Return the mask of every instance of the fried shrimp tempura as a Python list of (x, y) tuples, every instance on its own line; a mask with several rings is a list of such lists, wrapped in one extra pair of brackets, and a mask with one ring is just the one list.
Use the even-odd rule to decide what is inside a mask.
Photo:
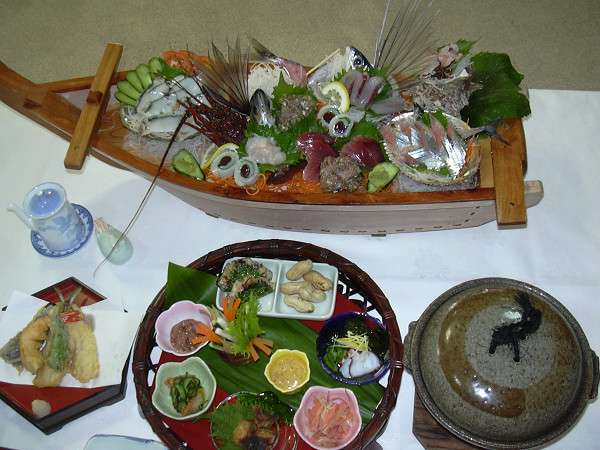
[(47, 338), (50, 325), (50, 317), (44, 316), (33, 320), (22, 330), (19, 340), (19, 347), (21, 358), (21, 363), (25, 369), (34, 374), (46, 364), (41, 349), (42, 344)]
[(72, 356), (69, 371), (74, 378), (83, 383), (87, 382), (99, 375), (99, 365), (96, 339), (90, 326), (84, 321), (76, 321), (78, 322), (67, 323), (66, 327), (69, 337), (69, 347)]

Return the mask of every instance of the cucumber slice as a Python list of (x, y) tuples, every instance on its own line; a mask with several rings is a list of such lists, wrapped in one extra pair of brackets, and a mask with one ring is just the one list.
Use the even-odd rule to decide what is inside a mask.
[(138, 92), (142, 93), (144, 90), (143, 86), (139, 78), (134, 70), (133, 71), (129, 71), (126, 75), (126, 79)]
[(172, 161), (172, 165), (173, 169), (177, 172), (194, 178), (198, 180), (204, 180), (204, 175), (198, 163), (192, 154), (188, 150), (182, 149), (175, 154)]
[(150, 71), (147, 65), (143, 64), (139, 64), (136, 69), (136, 73), (140, 80), (143, 86), (144, 90), (148, 88), (152, 83), (152, 80), (150, 75)]
[(135, 100), (120, 91), (115, 92), (115, 97), (120, 103), (129, 105), (135, 107), (137, 104), (137, 100)]
[(134, 88), (129, 82), (124, 80), (117, 83), (117, 86), (118, 90), (131, 98), (137, 101), (140, 97), (141, 93)]
[(148, 64), (151, 73), (156, 75), (157, 74), (161, 73), (163, 70), (163, 64), (164, 64), (162, 59), (158, 57), (155, 57), (151, 58)]
[(379, 191), (389, 184), (395, 177), (399, 171), (398, 167), (391, 163), (384, 162), (375, 166), (369, 174), (368, 177), (368, 192), (373, 193)]

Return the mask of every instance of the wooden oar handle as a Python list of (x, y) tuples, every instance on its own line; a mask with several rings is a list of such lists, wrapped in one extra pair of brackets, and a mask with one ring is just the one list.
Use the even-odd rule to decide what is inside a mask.
[(524, 187), (524, 173), (523, 169), (526, 161), (525, 138), (522, 123), (517, 119), (508, 119), (498, 130), (499, 134), (511, 145), (507, 145), (496, 139), (491, 139), (491, 148), (494, 179), (497, 225), (504, 226), (525, 225), (527, 220)]
[(108, 102), (107, 98), (112, 79), (116, 71), (122, 52), (122, 44), (109, 43), (106, 48), (96, 74), (92, 83), (90, 89), (87, 99), (76, 126), (68, 149), (64, 161), (64, 166), (69, 169), (74, 169), (79, 170), (82, 166), (88, 151), (90, 141), (96, 127), (100, 115)]

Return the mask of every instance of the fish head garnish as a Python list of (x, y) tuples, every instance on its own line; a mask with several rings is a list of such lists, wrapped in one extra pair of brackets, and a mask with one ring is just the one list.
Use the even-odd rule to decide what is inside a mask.
[(359, 50), (354, 47), (347, 47), (346, 52), (347, 65), (349, 68), (364, 71), (372, 69), (372, 66), (365, 55)]

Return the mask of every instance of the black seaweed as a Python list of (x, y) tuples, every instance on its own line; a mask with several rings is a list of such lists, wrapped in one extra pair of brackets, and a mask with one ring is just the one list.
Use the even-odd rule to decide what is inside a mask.
[(494, 354), (497, 347), (501, 345), (507, 345), (511, 346), (514, 353), (513, 361), (520, 362), (520, 356), (519, 340), (524, 340), (527, 336), (537, 331), (540, 325), (542, 317), (542, 312), (532, 306), (529, 295), (523, 292), (519, 292), (515, 297), (515, 301), (522, 307), (522, 316), (520, 320), (515, 323), (494, 328), (489, 349), (489, 354)]

